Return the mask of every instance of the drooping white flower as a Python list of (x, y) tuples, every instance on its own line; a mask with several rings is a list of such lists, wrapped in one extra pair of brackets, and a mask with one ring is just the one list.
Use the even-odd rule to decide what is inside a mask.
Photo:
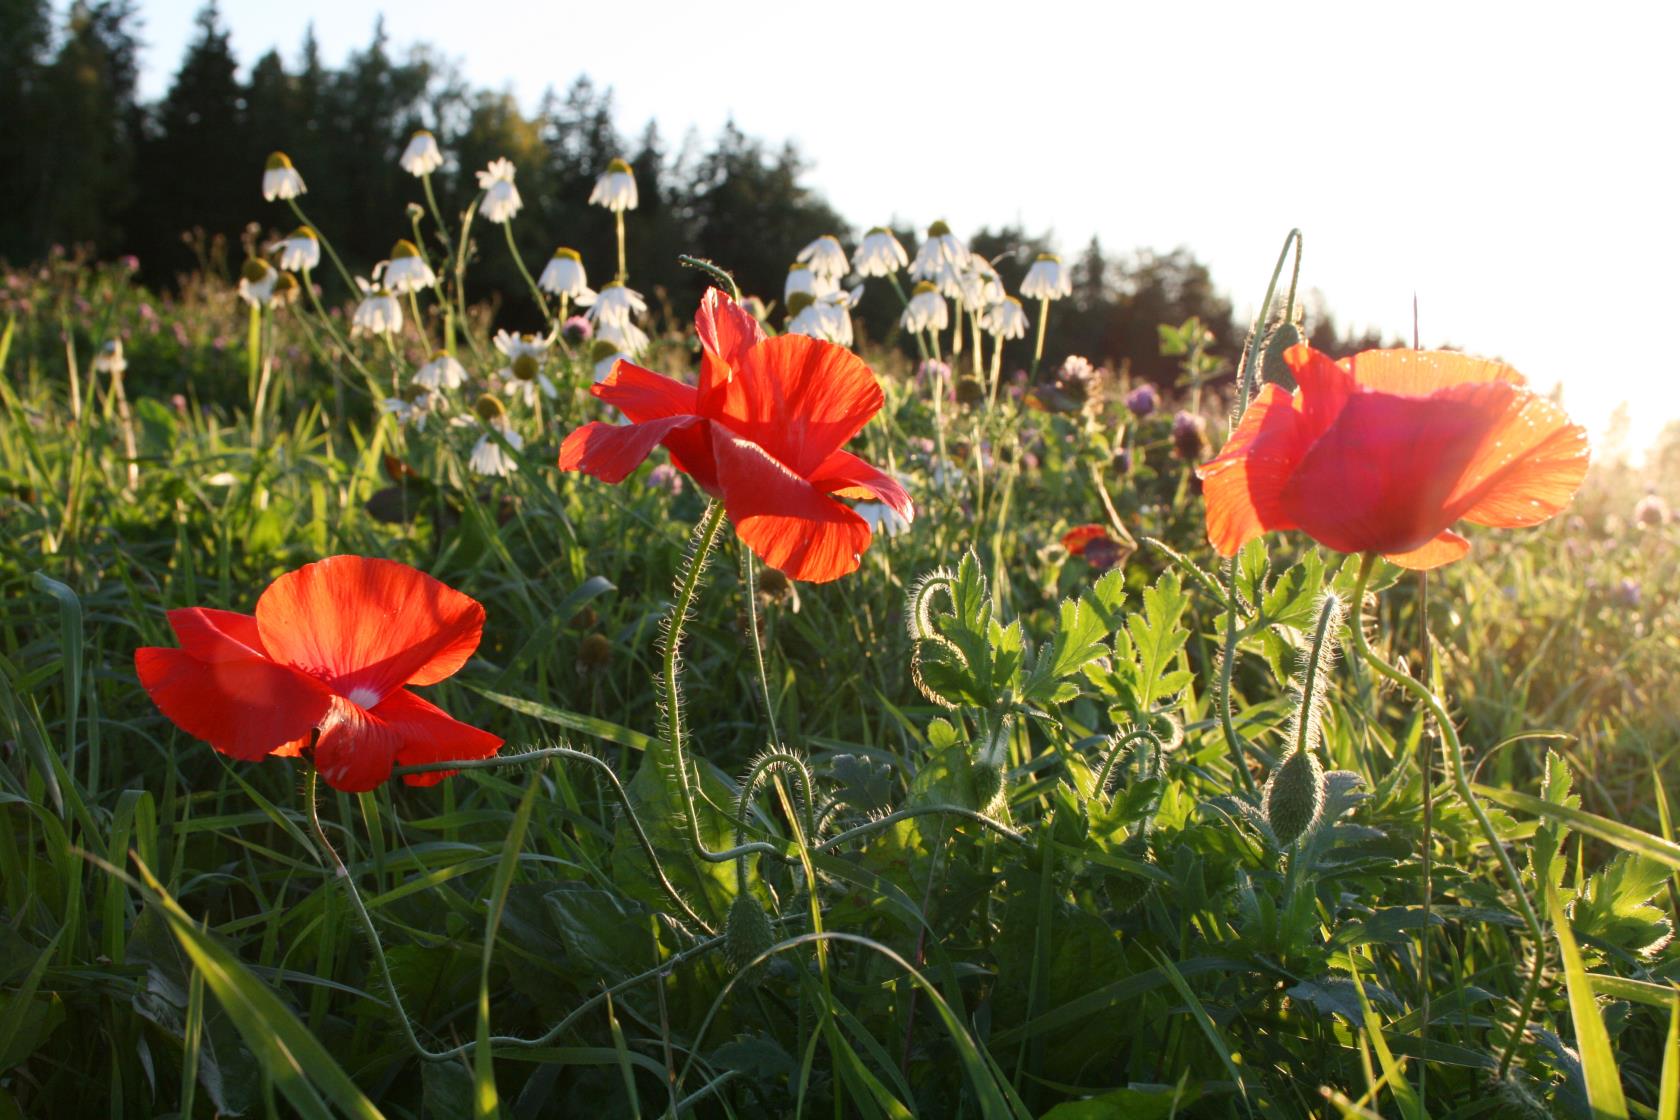
[(435, 286), (437, 279), (436, 275), (420, 254), (418, 247), (410, 240), (400, 239), (393, 246), (390, 259), (376, 265), (373, 272), (374, 280), (381, 280), (387, 289), (396, 294), (407, 294)]
[(479, 187), (486, 193), (479, 212), (488, 221), (496, 224), (507, 222), (522, 208), (522, 200), (514, 183), (516, 169), (512, 162), (503, 157), (490, 162), (485, 170), (476, 173)]
[(592, 300), (593, 294), (587, 285), (586, 273), (579, 253), (573, 249), (562, 247), (556, 249), (540, 276), (538, 282), (541, 289), (557, 296), (564, 296), (584, 305)]
[(850, 347), (854, 341), (854, 332), (850, 312), (862, 289), (851, 292), (837, 291), (814, 299), (801, 294), (790, 305), (791, 316), (787, 324), (787, 331)]
[(414, 132), (399, 160), (400, 166), (407, 172), (416, 177), (428, 175), (435, 171), (443, 164), (444, 160), (436, 140), (430, 131), (422, 129)]
[(271, 306), (277, 308), (285, 307), (295, 303), (302, 295), (302, 285), (293, 274), (286, 272), (278, 272), (275, 285), (270, 302)]
[(638, 193), (632, 167), (620, 157), (610, 161), (607, 168), (596, 181), (588, 201), (592, 204), (601, 206), (616, 213), (638, 208)]
[(469, 459), (469, 469), (477, 474), (485, 476), (506, 477), (518, 470), (517, 459), (504, 448), (496, 436), (500, 436), (514, 452), (523, 448), (523, 439), (511, 426), (506, 410), (495, 396), (485, 394), (476, 402), (473, 411), (487, 429), (475, 444)]
[(948, 295), (956, 294), (959, 276), (967, 264), (970, 254), (968, 248), (952, 233), (946, 222), (938, 221), (932, 224), (909, 269), (911, 276), (919, 280), (935, 282)]
[(1072, 276), (1055, 254), (1041, 253), (1030, 267), (1021, 287), (1022, 295), (1034, 299), (1055, 300), (1072, 294)]
[(590, 359), (593, 364), (593, 380), (597, 383), (604, 381), (610, 374), (618, 361), (634, 361), (634, 356), (622, 349), (611, 340), (598, 338), (592, 345), (590, 352)]
[(933, 330), (943, 330), (949, 326), (949, 311), (936, 283), (924, 281), (917, 284), (900, 319), (902, 325), (910, 331)]
[(1018, 339), (1024, 337), (1028, 329), (1028, 316), (1019, 300), (1012, 296), (1005, 296), (1002, 300), (989, 306), (981, 315), (981, 326), (989, 333), (1002, 339)]
[(280, 274), (265, 260), (258, 258), (248, 258), (242, 267), (237, 290), (240, 297), (246, 302), (254, 306), (267, 306), (272, 300)]
[(287, 237), (271, 246), (269, 252), (278, 253), (278, 267), (284, 271), (314, 270), (320, 263), (321, 252), (317, 233), (310, 227), (306, 225), (299, 227)]
[(607, 323), (627, 324), (633, 315), (645, 313), (647, 309), (645, 301), (639, 293), (627, 287), (621, 282), (615, 280), (604, 285), (596, 295), (588, 311), (588, 316), (598, 327)]
[(508, 360), (508, 364), (496, 372), (503, 381), (503, 391), (511, 397), (524, 400), (527, 406), (535, 406), (538, 391), (552, 399), (558, 394), (544, 371), (549, 350), (555, 340), (553, 335), (544, 337), (528, 334), (516, 334), (501, 329), (494, 338), (494, 345)]
[(400, 426), (407, 427), (411, 425), (418, 431), (423, 431), (428, 418), (442, 407), (444, 401), (442, 396), (417, 386), (401, 396), (383, 399), (380, 406), (381, 410), (395, 416)]
[(279, 151), (271, 152), (266, 162), (262, 183), (263, 198), (268, 201), (292, 199), (306, 192), (306, 187), (300, 173), (295, 168), (286, 154)]
[(785, 282), (783, 300), (784, 304), (790, 304), (795, 295), (804, 294), (814, 299), (828, 295), (838, 290), (837, 279), (817, 273), (808, 263), (797, 262), (790, 266)]
[(459, 361), (445, 351), (437, 351), (431, 360), (417, 370), (413, 378), (414, 383), (434, 392), (443, 389), (457, 389), (466, 381), (467, 372)]
[(629, 356), (639, 355), (646, 350), (650, 340), (647, 334), (632, 322), (627, 320), (623, 322), (611, 321), (604, 321), (600, 324), (595, 337), (612, 345), (619, 351)]
[(114, 338), (105, 342), (93, 359), (92, 366), (97, 371), (119, 376), (126, 371), (127, 365), (121, 340)]
[(892, 275), (906, 267), (909, 262), (908, 254), (891, 230), (885, 227), (874, 227), (864, 237), (853, 257), (853, 267), (861, 277), (884, 277)]
[(853, 511), (868, 524), (872, 534), (883, 534), (889, 538), (894, 537), (908, 530), (911, 523), (896, 510), (884, 502), (874, 501), (864, 501), (852, 506)]
[(831, 234), (824, 234), (803, 247), (796, 256), (796, 260), (807, 264), (813, 276), (837, 282), (850, 268), (845, 251), (837, 238)]
[(400, 303), (395, 296), (381, 286), (370, 283), (358, 276), (355, 281), (364, 295), (353, 314), (351, 328), (352, 337), (368, 334), (372, 335), (394, 333), (401, 330), (403, 321)]
[(1001, 279), (992, 264), (979, 254), (971, 254), (967, 266), (959, 275), (960, 294), (964, 304), (971, 309), (984, 309), (1004, 298)]

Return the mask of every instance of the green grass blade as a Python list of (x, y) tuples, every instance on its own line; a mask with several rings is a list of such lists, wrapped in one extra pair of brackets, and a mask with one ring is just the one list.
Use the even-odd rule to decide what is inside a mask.
[(1382, 1026), (1368, 1000), (1362, 980), (1355, 965), (1356, 957), (1349, 953), (1350, 973), (1360, 1005), (1364, 1027), (1376, 1054), (1386, 1082), (1398, 1108), (1405, 1120), (1426, 1120), (1427, 1114), (1415, 1090), (1407, 1080), (1403, 1071), (1395, 1059), (1384, 1035)]
[(492, 1048), (490, 1044), (490, 974), (496, 936), (519, 860), (541, 778), (541, 771), (533, 775), (518, 806), (505, 841), (487, 909), (477, 1005), (477, 1043), (474, 1053), (474, 1120), (486, 1120), (500, 1116), (499, 1099), (493, 1071)]
[(1611, 1042), (1595, 1000), (1593, 983), (1584, 966), (1571, 927), (1559, 901), (1555, 896), (1551, 900), (1551, 916), (1564, 968), (1569, 1004), (1585, 1080), (1589, 1106), (1595, 1120), (1627, 1120), (1628, 1111)]
[(1680, 995), (1671, 1000), (1670, 1023), (1665, 1045), (1663, 1065), (1660, 1080), (1657, 1113), (1657, 1120), (1680, 1120)]
[(1671, 868), (1680, 869), (1680, 845), (1616, 821), (1565, 805), (1552, 803), (1517, 791), (1475, 784), (1473, 790), (1477, 795), (1504, 806), (1562, 822), (1581, 832), (1605, 841), (1619, 848), (1663, 863)]

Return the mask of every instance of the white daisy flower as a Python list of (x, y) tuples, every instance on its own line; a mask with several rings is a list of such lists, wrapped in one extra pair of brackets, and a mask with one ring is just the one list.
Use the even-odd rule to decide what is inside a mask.
[(248, 258), (242, 267), (240, 280), (237, 288), (239, 296), (249, 304), (256, 306), (267, 306), (272, 300), (280, 274), (265, 260), (258, 258)]
[(865, 277), (884, 277), (892, 275), (906, 267), (909, 262), (908, 254), (891, 230), (884, 227), (875, 227), (866, 234), (853, 257), (853, 266), (859, 275)]
[(852, 510), (868, 524), (872, 534), (882, 534), (890, 538), (898, 535), (908, 530), (911, 523), (896, 510), (884, 502), (874, 501), (865, 501), (853, 505)]
[(626, 161), (615, 157), (597, 180), (588, 200), (590, 204), (601, 206), (615, 212), (638, 208), (638, 192), (632, 168)]
[(958, 276), (965, 267), (970, 256), (968, 248), (952, 232), (945, 222), (937, 221), (928, 228), (927, 235), (909, 268), (912, 277), (921, 280), (930, 280), (939, 284), (942, 289), (955, 284)]
[(917, 284), (899, 322), (910, 331), (943, 330), (949, 326), (949, 311), (937, 285), (927, 280)]
[(436, 275), (422, 257), (417, 246), (409, 240), (401, 239), (393, 247), (390, 260), (376, 264), (373, 274), (375, 280), (380, 280), (389, 291), (398, 294), (408, 294), (432, 287), (437, 283)]
[(1028, 317), (1019, 299), (1006, 295), (1002, 300), (989, 306), (981, 315), (981, 326), (989, 333), (1002, 339), (1019, 339), (1026, 335), (1028, 328)]
[(279, 254), (278, 267), (285, 271), (313, 270), (320, 264), (321, 252), (318, 236), (310, 226), (300, 226), (288, 236), (270, 247), (269, 252)]
[(809, 263), (797, 262), (790, 266), (785, 282), (783, 300), (784, 304), (790, 304), (795, 295), (803, 294), (816, 299), (833, 293), (838, 290), (837, 278), (819, 274)]
[(496, 372), (503, 381), (503, 390), (508, 395), (524, 401), (528, 407), (536, 405), (538, 392), (552, 399), (558, 394), (544, 372), (548, 352), (554, 341), (554, 335), (543, 337), (527, 334), (515, 334), (502, 329), (494, 338), (495, 347), (508, 358), (508, 364)]
[(487, 221), (500, 224), (509, 221), (522, 207), (522, 200), (514, 184), (515, 168), (512, 162), (504, 158), (499, 158), (490, 162), (485, 170), (476, 173), (479, 187), (486, 193), (479, 211)]
[(292, 199), (307, 192), (304, 181), (284, 152), (274, 151), (267, 159), (262, 181), (263, 198), (268, 201)]
[(633, 315), (645, 313), (647, 309), (645, 301), (641, 295), (618, 281), (612, 281), (602, 287), (591, 304), (587, 315), (598, 327), (607, 323), (628, 324)]
[(498, 434), (515, 453), (523, 448), (523, 439), (512, 429), (506, 410), (494, 396), (485, 393), (476, 403), (473, 411), (489, 430), (483, 433), (474, 446), (469, 459), (469, 467), (474, 473), (485, 476), (506, 477), (518, 470), (517, 460), (492, 433)]
[(611, 340), (597, 339), (591, 348), (590, 357), (593, 363), (593, 380), (597, 383), (604, 381), (610, 374), (618, 361), (634, 362), (633, 355), (618, 348)]
[(630, 355), (639, 354), (646, 350), (650, 340), (647, 334), (631, 322), (603, 321), (599, 326), (595, 337), (612, 345), (618, 350)]
[(579, 253), (573, 249), (562, 247), (557, 248), (541, 274), (538, 283), (542, 290), (558, 296), (565, 296), (582, 305), (592, 301), (593, 294), (587, 285), (586, 273)]
[(125, 373), (127, 366), (121, 339), (110, 339), (104, 343), (93, 359), (92, 365), (95, 370), (118, 376)]
[(1070, 271), (1064, 268), (1058, 256), (1048, 253), (1041, 253), (1031, 266), (1021, 286), (1022, 295), (1034, 299), (1053, 300), (1072, 295), (1072, 279)]
[(414, 132), (399, 160), (400, 166), (414, 177), (422, 177), (435, 171), (443, 164), (444, 160), (436, 140), (430, 131), (422, 129)]
[(357, 276), (356, 281), (364, 296), (353, 313), (351, 331), (352, 337), (368, 334), (396, 333), (401, 330), (403, 321), (400, 303), (395, 296), (381, 287)]
[(850, 312), (856, 301), (856, 293), (840, 291), (814, 299), (800, 294), (790, 305), (791, 316), (786, 328), (789, 333), (801, 334), (849, 347), (854, 343), (854, 332)]
[(459, 361), (445, 351), (437, 351), (431, 360), (417, 370), (413, 378), (414, 383), (434, 392), (443, 389), (457, 389), (464, 383), (468, 373)]
[(406, 427), (411, 425), (418, 431), (423, 431), (428, 418), (443, 405), (443, 397), (422, 388), (411, 391), (400, 397), (386, 398), (380, 403), (381, 410), (395, 416), (400, 426)]
[(1002, 299), (1003, 293), (1001, 279), (993, 266), (982, 255), (971, 254), (966, 268), (959, 274), (960, 297), (967, 307), (973, 309), (986, 308)]
[(833, 234), (824, 234), (805, 246), (798, 252), (796, 260), (806, 263), (814, 276), (837, 282), (851, 268), (840, 241)]

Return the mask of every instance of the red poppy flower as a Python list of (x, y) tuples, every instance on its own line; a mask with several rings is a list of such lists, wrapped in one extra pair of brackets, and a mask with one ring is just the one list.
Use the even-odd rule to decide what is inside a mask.
[(795, 579), (817, 582), (833, 580), (856, 569), (872, 538), (867, 522), (834, 496), (881, 500), (909, 521), (914, 513), (910, 499), (898, 482), (842, 448), (882, 406), (884, 396), (871, 370), (847, 348), (796, 334), (767, 339), (757, 320), (718, 289), (710, 289), (694, 320), (703, 352), (698, 386), (687, 385), (622, 360), (592, 391), (596, 397), (619, 408), (632, 423), (620, 426), (595, 421), (568, 434), (558, 459), (561, 470), (581, 470), (611, 484), (623, 480), (661, 443), (668, 449), (674, 464), (723, 505), (743, 541), (766, 563)]
[[(254, 616), (205, 608), (177, 609), (167, 614), (181, 648), (141, 647), (134, 656), (139, 679), (161, 711), (179, 727), (234, 758), (256, 762), (268, 756), (296, 757), (312, 745), (314, 765), (328, 785), (347, 792), (367, 792), (388, 779), (393, 765), (482, 758), (497, 753), (502, 739), (455, 720), (405, 687), (437, 683), (455, 673), (479, 645), (485, 610), (473, 599), (404, 564), (355, 556), (334, 556), (280, 576), (259, 597)], [(405, 776), (410, 785), (431, 785), (452, 773), (441, 771)]]
[(1087, 524), (1071, 528), (1063, 537), (1061, 543), (1070, 555), (1078, 556), (1084, 554), (1089, 544), (1095, 540), (1108, 538), (1107, 528), (1101, 524)]
[(1284, 352), (1300, 388), (1293, 394), (1272, 383), (1263, 387), (1220, 455), (1201, 466), (1209, 539), (1227, 557), (1264, 531), (1297, 528), (1337, 552), (1378, 553), (1404, 568), (1427, 569), (1461, 558), (1470, 543), (1449, 528), (1460, 519), (1491, 527), (1531, 526), (1547, 520), (1566, 507), (1587, 472), (1588, 437), (1558, 406), (1525, 388), (1522, 376), (1506, 365), (1445, 351), (1378, 350), (1335, 361), (1303, 344)]

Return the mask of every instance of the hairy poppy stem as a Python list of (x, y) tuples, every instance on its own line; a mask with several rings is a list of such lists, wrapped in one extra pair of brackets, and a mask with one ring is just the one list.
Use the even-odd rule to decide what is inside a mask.
[(1443, 741), (1452, 770), (1456, 792), (1471, 811), (1516, 895), (1524, 922), (1535, 943), (1535, 958), (1529, 988), (1500, 1061), (1499, 1073), (1502, 1078), (1508, 1070), (1533, 1011), (1545, 954), (1545, 931), (1512, 860), (1485, 809), (1474, 795), (1464, 761), (1462, 746), (1455, 727), (1443, 703), (1428, 686), (1391, 665), (1370, 647), (1363, 632), (1364, 597), (1376, 556), (1367, 553), (1363, 558), (1353, 597), (1353, 613), (1350, 626), (1355, 648), (1376, 673), (1397, 685), (1425, 706), (1433, 718)]

